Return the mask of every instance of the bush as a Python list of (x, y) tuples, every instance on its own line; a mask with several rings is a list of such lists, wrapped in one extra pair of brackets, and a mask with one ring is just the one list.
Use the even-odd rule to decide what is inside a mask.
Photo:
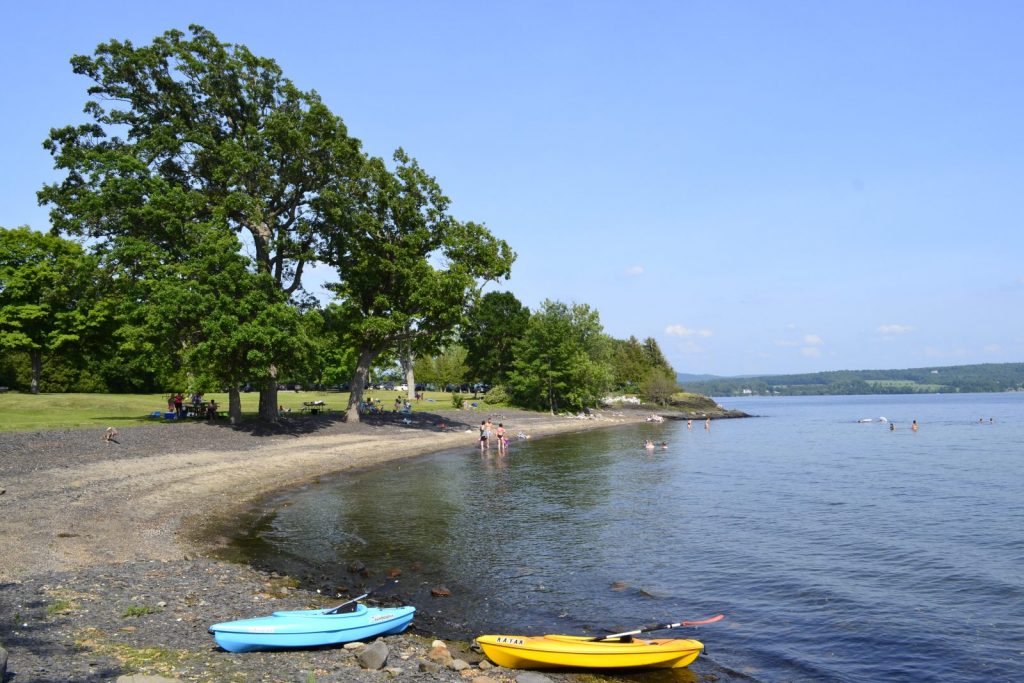
[(509, 397), (504, 387), (498, 386), (494, 386), (485, 394), (483, 401), (489, 404), (507, 404)]
[(452, 393), (452, 404), (453, 408), (461, 410), (464, 406), (464, 400), (463, 396), (459, 393)]

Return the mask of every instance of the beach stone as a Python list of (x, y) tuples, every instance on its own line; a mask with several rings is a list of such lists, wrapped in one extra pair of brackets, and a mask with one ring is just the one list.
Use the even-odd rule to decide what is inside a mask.
[(443, 645), (439, 647), (432, 647), (430, 651), (427, 654), (428, 661), (429, 660), (436, 663), (444, 667), (451, 668), (453, 661), (453, 659), (447, 647)]
[(498, 683), (497, 680), (488, 676), (477, 676), (471, 679), (471, 683)]
[(4, 648), (0, 647), (0, 681), (6, 680), (5, 679), (7, 669), (8, 653)]
[(443, 667), (438, 663), (433, 661), (425, 660), (419, 662), (419, 671), (425, 673), (435, 675), (439, 674)]
[(454, 659), (449, 666), (449, 668), (455, 671), (463, 671), (470, 668), (472, 666), (464, 660), (460, 659)]
[(486, 670), (494, 668), (494, 664), (485, 659), (478, 662), (478, 667), (482, 670)]
[(451, 591), (447, 587), (443, 586), (439, 586), (431, 589), (431, 594), (436, 597), (447, 597), (451, 596)]
[(383, 640), (378, 640), (369, 645), (357, 654), (357, 660), (362, 668), (372, 670), (378, 670), (384, 667), (390, 652), (388, 647)]
[(152, 675), (133, 674), (120, 676), (116, 679), (116, 683), (175, 683), (181, 680)]
[(544, 675), (534, 672), (525, 672), (517, 675), (515, 678), (516, 683), (553, 683), (551, 679)]

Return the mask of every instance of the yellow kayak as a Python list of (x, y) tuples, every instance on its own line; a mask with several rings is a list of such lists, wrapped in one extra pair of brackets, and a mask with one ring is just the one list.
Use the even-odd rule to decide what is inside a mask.
[(693, 662), (703, 649), (703, 643), (690, 639), (670, 639), (595, 641), (588, 637), (560, 635), (531, 636), (483, 635), (476, 639), (489, 659), (500, 667), (519, 669), (576, 668), (609, 669), (630, 669), (682, 668)]

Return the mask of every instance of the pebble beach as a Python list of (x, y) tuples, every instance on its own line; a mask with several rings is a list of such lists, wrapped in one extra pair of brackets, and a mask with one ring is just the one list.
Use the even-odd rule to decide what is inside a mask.
[[(476, 426), (486, 415), (453, 410), (402, 418), (388, 414), (353, 426), (334, 416), (284, 418), (280, 427), (267, 431), (204, 422), (149, 425), (120, 429), (115, 441), (105, 441), (103, 429), (82, 429), (0, 433), (0, 678), (4, 681), (119, 681), (161, 680), (204, 681), (512, 681), (575, 680), (573, 674), (521, 672), (492, 667), (466, 643), (440, 642), (414, 627), (403, 634), (381, 639), (389, 654), (379, 668), (359, 655), (365, 644), (286, 652), (229, 654), (216, 647), (206, 629), (210, 624), (283, 610), (325, 607), (360, 589), (360, 585), (334, 587), (334, 596), (300, 588), (295, 579), (215, 559), (219, 540), (204, 531), (230, 519), (262, 496), (338, 472), (375, 466), (449, 448), (476, 448)], [(500, 417), (509, 429), (536, 437), (644, 421), (649, 411), (609, 411), (584, 419), (505, 410)], [(384, 604), (396, 598), (385, 593), (372, 598)]]

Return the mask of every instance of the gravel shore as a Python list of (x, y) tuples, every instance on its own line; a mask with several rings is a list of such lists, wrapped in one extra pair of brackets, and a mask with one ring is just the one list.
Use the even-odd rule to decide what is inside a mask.
[[(383, 670), (363, 670), (355, 651), (341, 647), (273, 653), (230, 654), (219, 650), (206, 630), (209, 624), (287, 609), (303, 609), (335, 604), (339, 598), (299, 589), (293, 579), (209, 558), (196, 530), (207, 525), (213, 513), (227, 518), (266, 493), (295, 486), (326, 474), (370, 466), (449, 448), (475, 445), (475, 427), (484, 416), (455, 410), (416, 414), (410, 419), (388, 416), (352, 426), (333, 416), (285, 419), (280, 428), (265, 432), (206, 423), (156, 424), (122, 429), (115, 442), (104, 441), (102, 430), (59, 430), (0, 434), (0, 660), (9, 655), (4, 681), (128, 681), (131, 674), (147, 674), (188, 681), (509, 681), (576, 680), (572, 674), (527, 674), (491, 667), (463, 643), (432, 649), (432, 638), (415, 630), (384, 639), (391, 653)], [(535, 436), (639, 422), (648, 414), (641, 411), (609, 412), (584, 420), (505, 410), (501, 418), (509, 428)], [(699, 663), (671, 681), (722, 680), (714, 673), (701, 673)]]

